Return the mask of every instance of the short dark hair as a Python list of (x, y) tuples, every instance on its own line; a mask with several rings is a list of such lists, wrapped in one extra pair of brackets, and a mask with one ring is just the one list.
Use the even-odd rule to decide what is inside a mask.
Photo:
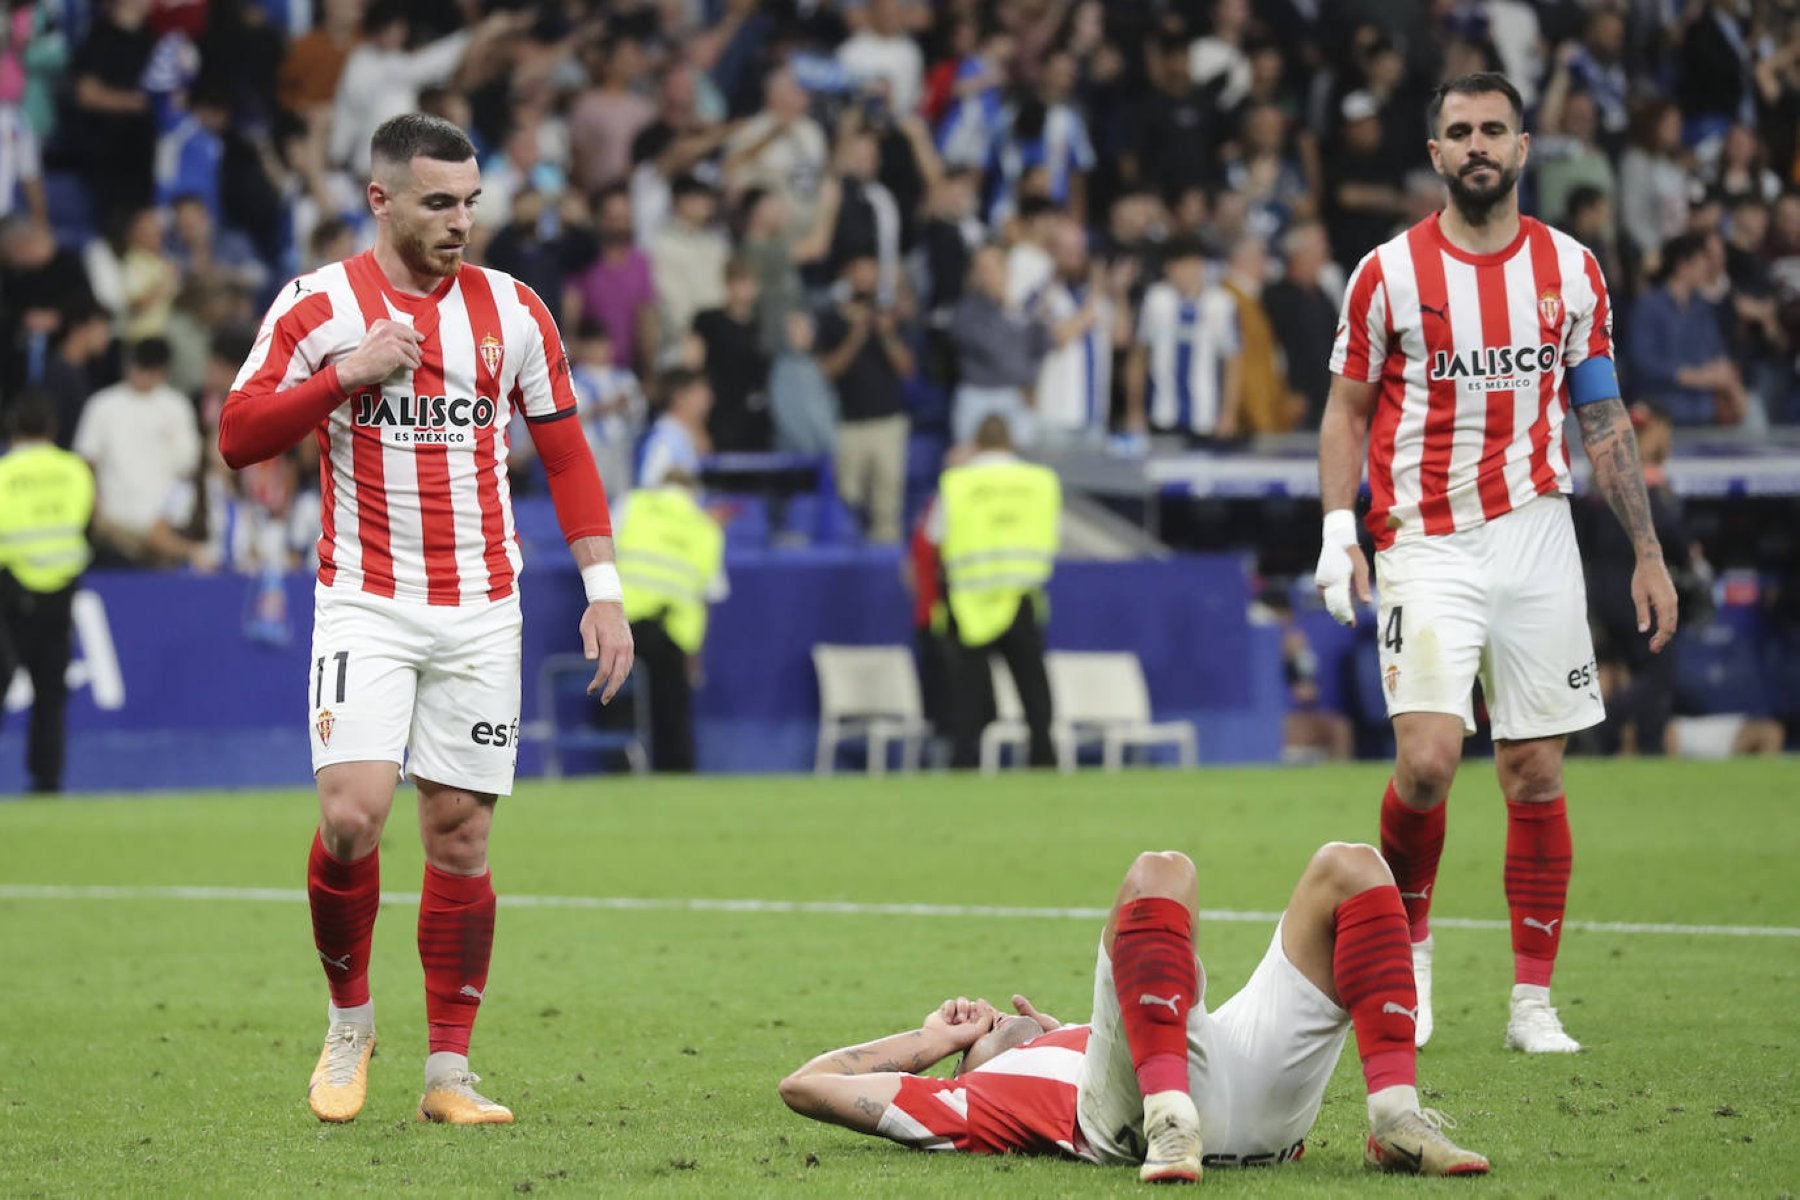
[(131, 367), (152, 370), (167, 369), (172, 359), (172, 352), (170, 344), (165, 338), (158, 336), (148, 336), (131, 344), (127, 358)]
[(1165, 264), (1187, 259), (1205, 259), (1207, 255), (1203, 243), (1195, 235), (1179, 234), (1168, 239), (1163, 245), (1161, 258)]
[(1436, 138), (1441, 110), (1445, 99), (1450, 95), (1473, 96), (1492, 94), (1503, 94), (1510, 102), (1517, 131), (1524, 131), (1524, 108), (1522, 98), (1518, 90), (1503, 73), (1491, 71), (1481, 71), (1461, 75), (1443, 82), (1432, 93), (1427, 108), (1427, 132), (1429, 137)]
[(37, 389), (28, 389), (16, 394), (6, 412), (5, 428), (11, 437), (49, 440), (56, 434), (56, 412), (53, 402), (47, 394)]
[(1597, 205), (1609, 199), (1609, 195), (1604, 189), (1588, 184), (1581, 184), (1570, 189), (1565, 202), (1566, 219), (1575, 220)]
[(575, 327), (575, 340), (580, 342), (601, 340), (611, 342), (611, 329), (605, 324), (591, 317), (582, 317)]
[(1708, 234), (1690, 231), (1672, 237), (1662, 246), (1662, 278), (1666, 280), (1687, 263), (1707, 253)]
[(656, 376), (654, 391), (657, 405), (665, 409), (671, 406), (676, 397), (693, 387), (707, 384), (708, 378), (702, 370), (679, 366), (665, 369)]
[(406, 166), (416, 157), (421, 156), (438, 161), (460, 163), (476, 157), (474, 146), (464, 131), (445, 119), (424, 113), (414, 112), (394, 117), (382, 123), (371, 137), (371, 155), (374, 162)]
[(255, 332), (234, 326), (221, 329), (214, 333), (209, 341), (209, 355), (211, 359), (224, 363), (240, 365), (248, 359), (254, 347)]
[(676, 202), (689, 196), (703, 195), (711, 199), (717, 195), (715, 189), (705, 182), (692, 174), (684, 174), (677, 177), (671, 184), (671, 199)]

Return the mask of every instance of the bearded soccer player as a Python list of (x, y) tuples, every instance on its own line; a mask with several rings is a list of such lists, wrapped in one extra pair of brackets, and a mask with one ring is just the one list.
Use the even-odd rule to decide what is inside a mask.
[(589, 603), (578, 624), (585, 653), (597, 666), (591, 689), (609, 700), (630, 671), (634, 650), (622, 607), (605, 494), (578, 422), (566, 356), (548, 309), (525, 284), (462, 261), (481, 180), (473, 147), (461, 130), (438, 118), (413, 113), (389, 120), (374, 133), (368, 200), (379, 225), (375, 249), (298, 278), (281, 289), (222, 412), (219, 445), (234, 469), (277, 455), (311, 434), (320, 448), (323, 511), (311, 667), (306, 683), (320, 819), (307, 868), (315, 944), (331, 991), (326, 1041), (309, 1086), (310, 1107), (322, 1121), (351, 1121), (363, 1106), (376, 1031), (368, 977), (372, 930), (380, 900), (378, 847), (404, 763), (416, 786), (426, 862), (417, 929), (430, 1033), (419, 1119), (454, 1124), (509, 1123), (512, 1112), (475, 1091), (467, 1057), (471, 1031), (486, 987), (496, 909), (486, 850), (496, 800), (513, 786), (520, 704), (520, 559), (509, 502), (505, 436), (514, 413), (522, 416), (546, 468), (557, 517), (583, 578)]
[[(1405, 911), (1391, 877), (1375, 847), (1331, 843), (1320, 849), (1303, 872), (1263, 959), (1241, 991), (1211, 1014), (1204, 1008), (1205, 974), (1196, 957), (1197, 885), (1194, 863), (1178, 851), (1141, 854), (1125, 876), (1105, 927), (1097, 960), (1091, 1025), (1063, 1025), (1015, 995), (1016, 1016), (1002, 1016), (983, 1000), (952, 999), (927, 1016), (921, 1028), (820, 1055), (781, 1082), (781, 1097), (797, 1113), (920, 1148), (945, 1151), (1057, 1154), (1104, 1164), (1137, 1165), (1145, 1182), (1197, 1182), (1205, 1165), (1281, 1164), (1300, 1157), (1350, 1028), (1354, 1028), (1365, 1078), (1370, 1126), (1364, 1161), (1379, 1170), (1437, 1176), (1485, 1174), (1489, 1161), (1448, 1141), (1442, 1115), (1419, 1107), (1413, 1025), (1415, 1004)], [(965, 1056), (953, 1078), (921, 1073), (959, 1051)]]
[(1429, 907), (1444, 837), (1445, 807), (1466, 732), (1474, 732), (1471, 691), (1479, 675), (1492, 723), (1497, 773), (1509, 815), (1504, 880), (1510, 918), (1515, 974), (1505, 1045), (1529, 1053), (1578, 1051), (1550, 1004), (1549, 988), (1562, 932), (1572, 857), (1562, 770), (1566, 736), (1603, 720), (1580, 560), (1570, 516), (1571, 481), (1564, 424), (1572, 409), (1597, 489), (1625, 527), (1637, 555), (1631, 588), (1640, 630), (1660, 652), (1677, 629), (1676, 595), (1654, 530), (1634, 434), (1614, 371), (1608, 291), (1595, 257), (1574, 239), (1518, 212), (1517, 183), (1529, 151), (1519, 94), (1503, 75), (1480, 72), (1442, 84), (1431, 102), (1429, 153), (1449, 192), (1448, 206), (1366, 255), (1351, 278), (1331, 360), (1333, 378), (1321, 429), (1320, 470), (1325, 532), (1315, 580), (1334, 618), (1354, 625), (1353, 600), (1370, 601), (1369, 570), (1352, 517), (1366, 448), (1371, 504), (1365, 522), (1377, 552), (1379, 661), (1398, 752), (1380, 815), (1381, 846), (1408, 909), (1420, 1006), (1416, 1040), (1423, 1046), (1432, 1033)]

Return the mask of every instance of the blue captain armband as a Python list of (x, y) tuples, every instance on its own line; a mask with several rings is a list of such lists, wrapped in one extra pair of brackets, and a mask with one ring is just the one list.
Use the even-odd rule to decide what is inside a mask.
[(1566, 372), (1571, 404), (1576, 408), (1612, 399), (1621, 399), (1622, 395), (1613, 360), (1609, 357), (1590, 357)]

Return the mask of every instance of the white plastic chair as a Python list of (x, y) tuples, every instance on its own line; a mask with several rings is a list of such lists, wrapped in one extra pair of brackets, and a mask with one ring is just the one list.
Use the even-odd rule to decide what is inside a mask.
[(1052, 652), (1046, 656), (1055, 717), (1054, 730), (1059, 762), (1066, 770), (1074, 763), (1078, 746), (1097, 742), (1101, 745), (1103, 769), (1116, 772), (1123, 764), (1128, 749), (1174, 744), (1181, 766), (1193, 766), (1198, 760), (1197, 734), (1190, 720), (1153, 721), (1148, 689), (1138, 657), (1132, 652)]
[(921, 750), (931, 731), (924, 718), (922, 697), (912, 653), (905, 645), (857, 646), (819, 644), (811, 650), (821, 698), (821, 714), (815, 763), (816, 773), (829, 774), (834, 770), (837, 751), (842, 742), (867, 741), (869, 774), (885, 774), (889, 747), (897, 742), (901, 749), (901, 769), (911, 771), (918, 769)]

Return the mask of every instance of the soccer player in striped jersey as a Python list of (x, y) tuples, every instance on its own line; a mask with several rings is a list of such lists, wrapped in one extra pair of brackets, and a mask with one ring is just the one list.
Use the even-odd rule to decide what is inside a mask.
[(1449, 192), (1449, 205), (1366, 255), (1350, 279), (1330, 365), (1334, 375), (1321, 429), (1320, 470), (1325, 535), (1315, 578), (1328, 609), (1342, 623), (1355, 624), (1353, 600), (1370, 601), (1369, 571), (1352, 515), (1366, 451), (1371, 504), (1364, 523), (1374, 543), (1381, 592), (1375, 632), (1398, 753), (1379, 818), (1382, 848), (1408, 907), (1420, 1004), (1417, 1039), (1422, 1046), (1432, 1033), (1430, 901), (1444, 836), (1446, 802), (1466, 732), (1474, 732), (1471, 688), (1479, 675), (1492, 722), (1497, 772), (1509, 813), (1504, 880), (1515, 963), (1506, 1046), (1531, 1053), (1579, 1051), (1548, 1001), (1572, 860), (1562, 769), (1566, 736), (1603, 720), (1582, 570), (1569, 512), (1570, 471), (1563, 427), (1572, 407), (1597, 489), (1620, 519), (1637, 552), (1631, 590), (1640, 629), (1659, 652), (1676, 632), (1676, 598), (1652, 521), (1634, 434), (1614, 372), (1610, 301), (1597, 260), (1578, 241), (1518, 212), (1517, 182), (1530, 150), (1519, 93), (1503, 75), (1478, 72), (1442, 84), (1430, 103), (1429, 153)]
[(512, 791), (520, 706), (519, 562), (505, 465), (507, 425), (517, 413), (531, 435), (589, 600), (578, 629), (602, 700), (610, 699), (630, 670), (634, 651), (622, 607), (605, 495), (581, 429), (568, 360), (547, 307), (526, 285), (462, 260), (481, 183), (473, 147), (461, 130), (439, 118), (410, 113), (385, 122), (373, 135), (368, 203), (379, 226), (374, 250), (303, 275), (282, 288), (221, 412), (219, 448), (234, 469), (277, 456), (310, 435), (320, 447), (322, 514), (311, 670), (306, 682), (320, 817), (307, 868), (315, 944), (330, 987), (327, 1039), (308, 1088), (310, 1108), (323, 1121), (351, 1121), (363, 1106), (375, 1031), (368, 976), (372, 929), (380, 901), (378, 846), (404, 763), (416, 786), (426, 862), (418, 927), (429, 1035), (420, 1119), (457, 1124), (510, 1123), (511, 1111), (475, 1092), (467, 1058), (470, 1035), (487, 983), (495, 909), (486, 849), (496, 798)]
[[(1101, 1164), (1136, 1165), (1145, 1182), (1194, 1182), (1205, 1165), (1281, 1164), (1299, 1158), (1350, 1029), (1354, 1028), (1367, 1089), (1366, 1165), (1386, 1171), (1437, 1176), (1487, 1173), (1488, 1160), (1447, 1140), (1441, 1114), (1419, 1108), (1413, 1028), (1415, 1005), (1405, 909), (1377, 849), (1331, 842), (1305, 867), (1262, 961), (1239, 992), (1210, 1014), (1205, 1007), (1205, 972), (1195, 952), (1198, 894), (1195, 865), (1181, 852), (1143, 853), (1126, 873), (1103, 931), (1097, 958), (1091, 1023), (1066, 1026), (1015, 994), (1016, 1016), (1001, 1014), (984, 1000), (948, 999), (917, 1029), (819, 1055), (780, 1083), (783, 1100), (799, 1114), (927, 1150), (1060, 1155)], [(952, 1077), (922, 1074), (959, 1051), (963, 1057)]]

